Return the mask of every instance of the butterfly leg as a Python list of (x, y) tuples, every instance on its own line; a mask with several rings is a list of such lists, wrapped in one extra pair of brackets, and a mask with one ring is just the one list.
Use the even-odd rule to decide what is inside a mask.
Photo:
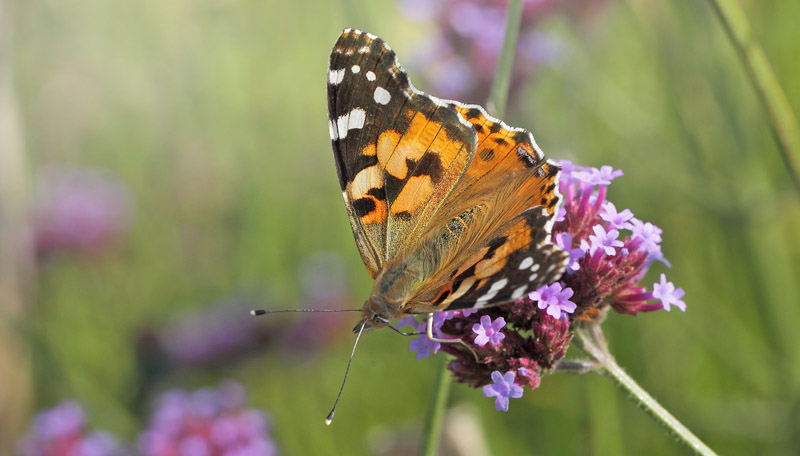
[(446, 343), (450, 344), (459, 343), (468, 349), (473, 355), (477, 363), (482, 363), (479, 358), (477, 354), (472, 347), (459, 338), (448, 339), (438, 338), (433, 336), (433, 313), (429, 313), (427, 316), (427, 327), (426, 334), (429, 340), (436, 342), (442, 343)]
[(388, 325), (389, 328), (394, 331), (401, 335), (406, 336), (415, 336), (425, 334), (425, 332), (418, 332), (420, 331), (414, 332), (406, 332), (402, 331), (391, 325)]

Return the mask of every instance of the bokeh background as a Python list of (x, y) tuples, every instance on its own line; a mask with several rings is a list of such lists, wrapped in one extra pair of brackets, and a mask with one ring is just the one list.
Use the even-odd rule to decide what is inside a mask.
[[(483, 103), (502, 34), (502, 1), (202, 1), (3, 0), (0, 11), (0, 454), (20, 454), (19, 438), (36, 430), (31, 415), (71, 399), (84, 411), (86, 429), (101, 429), (132, 449), (167, 389), (215, 388), (232, 378), (247, 391), (242, 407), (268, 413), (266, 436), (282, 454), (413, 454), (430, 398), (436, 359), (414, 360), (406, 339), (386, 330), (363, 336), (332, 428), (322, 424), (338, 389), (352, 341), (353, 314), (249, 318), (248, 308), (358, 308), (372, 286), (354, 245), (338, 188), (327, 130), (325, 71), (330, 47), (345, 26), (371, 31), (390, 42), (418, 87), (439, 95)], [(590, 166), (611, 165), (626, 172), (609, 190), (612, 201), (664, 229), (663, 250), (673, 268), (655, 265), (643, 283), (654, 283), (661, 272), (686, 291), (687, 312), (611, 315), (603, 328), (621, 365), (714, 450), (724, 454), (796, 454), (800, 445), (800, 201), (779, 154), (767, 116), (715, 14), (706, 2), (623, 0), (527, 1), (507, 121), (531, 129), (548, 156)], [(451, 393), (453, 439), (481, 437), (492, 454), (678, 454), (686, 452), (606, 379), (596, 375), (552, 375), (501, 414), (479, 391), (456, 384)], [(800, 2), (739, 0), (796, 114), (800, 112)]]

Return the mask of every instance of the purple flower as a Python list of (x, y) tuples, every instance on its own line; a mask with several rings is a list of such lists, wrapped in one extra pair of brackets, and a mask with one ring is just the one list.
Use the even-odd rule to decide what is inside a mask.
[(622, 170), (614, 170), (612, 166), (603, 165), (600, 169), (594, 168), (589, 168), (588, 170), (575, 172), (573, 173), (573, 177), (587, 184), (592, 185), (606, 186), (610, 184), (612, 180), (623, 175)]
[(467, 308), (461, 310), (461, 316), (466, 317), (468, 317), (473, 314), (479, 311), (475, 308)]
[(601, 218), (609, 223), (610, 227), (614, 229), (631, 229), (632, 225), (628, 221), (633, 218), (633, 214), (628, 208), (618, 213), (614, 204), (608, 200), (602, 203), (602, 209), (600, 215)]
[[(440, 343), (429, 339), (427, 336), (427, 321), (418, 322), (414, 317), (407, 317), (398, 323), (397, 327), (412, 327), (414, 332), (421, 333), (409, 341), (409, 351), (416, 352), (415, 359), (419, 360), (423, 358), (427, 358), (432, 354), (437, 354), (441, 347)], [(442, 318), (437, 327), (436, 320), (434, 320), (433, 335), (437, 337), (440, 336), (439, 329), (446, 319)]]
[(684, 295), (684, 290), (681, 288), (675, 288), (673, 282), (667, 282), (665, 275), (663, 272), (660, 276), (660, 283), (655, 283), (653, 286), (653, 290), (652, 294), (655, 299), (659, 299), (663, 306), (664, 310), (670, 311), (670, 306), (675, 306), (685, 313), (686, 305), (681, 299)]
[(472, 326), (472, 330), (476, 335), (474, 341), (476, 345), (483, 346), (489, 343), (494, 346), (497, 346), (506, 336), (499, 330), (506, 325), (504, 317), (499, 317), (493, 321), (489, 315), (483, 315), (480, 320), (480, 324), (475, 324)]
[(482, 390), (485, 397), (495, 397), (495, 407), (497, 411), (501, 411), (508, 412), (509, 398), (520, 398), (523, 394), (523, 387), (514, 384), (515, 374), (513, 371), (507, 371), (504, 375), (497, 371), (493, 371), (491, 375), (493, 383), (483, 387)]
[(573, 271), (580, 269), (579, 260), (585, 256), (586, 252), (583, 248), (572, 248), (573, 239), (571, 235), (567, 233), (558, 233), (555, 237), (557, 245), (568, 253), (569, 257), (569, 263), (566, 269)]
[(128, 189), (111, 173), (99, 170), (50, 166), (43, 169), (37, 181), (34, 214), (35, 237), (37, 253), (42, 257), (61, 251), (70, 251), (84, 253), (98, 253), (111, 244), (127, 230), (130, 214)]
[(562, 289), (561, 283), (557, 282), (550, 285), (546, 285), (541, 287), (537, 290), (529, 294), (530, 300), (538, 302), (539, 309), (547, 309), (547, 314), (555, 318), (561, 318), (561, 311), (568, 314), (574, 312), (577, 307), (575, 303), (568, 299), (573, 296), (573, 290), (568, 287)]
[(21, 456), (115, 456), (124, 454), (123, 448), (112, 435), (105, 431), (88, 431), (82, 407), (75, 401), (70, 400), (63, 402), (54, 408), (37, 413), (33, 420), (31, 430), (17, 443), (17, 453)]
[(275, 444), (268, 434), (269, 424), (267, 416), (261, 411), (244, 409), (244, 390), (237, 382), (225, 382), (217, 389), (204, 389), (191, 393), (180, 391), (171, 391), (163, 394), (158, 401), (158, 407), (149, 420), (149, 427), (138, 436), (138, 447), (143, 456), (167, 456), (187, 454), (203, 456), (226, 455), (261, 455), (270, 456), (278, 454)]
[(623, 247), (624, 243), (618, 239), (619, 235), (619, 231), (615, 229), (608, 230), (607, 232), (603, 226), (598, 224), (593, 227), (593, 232), (596, 234), (588, 236), (591, 243), (591, 252), (593, 253), (598, 249), (602, 249), (606, 255), (611, 256), (616, 255), (615, 247)]

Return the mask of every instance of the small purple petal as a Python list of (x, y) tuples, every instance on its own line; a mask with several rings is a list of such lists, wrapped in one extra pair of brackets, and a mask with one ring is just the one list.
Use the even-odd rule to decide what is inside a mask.
[(489, 385), (485, 385), (482, 390), (485, 397), (495, 397), (495, 407), (497, 411), (508, 411), (509, 398), (520, 398), (523, 394), (523, 387), (514, 384), (515, 375), (514, 371), (508, 371), (504, 376), (498, 371), (493, 371), (491, 375), (493, 383)]
[(505, 320), (501, 316), (492, 322), (491, 317), (487, 315), (483, 315), (480, 320), (480, 324), (473, 324), (472, 329), (476, 336), (474, 341), (476, 345), (483, 346), (489, 343), (493, 346), (498, 345), (506, 336), (499, 330), (505, 326)]
[(675, 288), (673, 282), (667, 282), (666, 279), (665, 274), (662, 273), (660, 277), (660, 283), (655, 283), (653, 286), (653, 290), (652, 294), (655, 299), (659, 299), (662, 303), (664, 310), (670, 311), (670, 306), (675, 306), (685, 313), (686, 305), (681, 299), (685, 294), (683, 289), (679, 288)]

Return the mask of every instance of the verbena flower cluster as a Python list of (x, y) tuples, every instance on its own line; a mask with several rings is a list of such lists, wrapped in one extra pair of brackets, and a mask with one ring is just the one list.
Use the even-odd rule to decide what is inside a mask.
[(213, 456), (271, 456), (279, 454), (270, 434), (269, 419), (263, 411), (244, 408), (245, 393), (242, 386), (234, 382), (224, 382), (218, 389), (202, 389), (192, 392), (176, 390), (165, 393), (158, 398), (156, 408), (148, 422), (148, 428), (138, 436), (136, 445), (123, 445), (107, 431), (88, 431), (83, 408), (76, 401), (66, 401), (51, 409), (39, 413), (35, 416), (30, 430), (17, 444), (17, 455), (24, 456), (176, 456), (182, 455)]
[(143, 456), (197, 455), (214, 456), (270, 456), (278, 454), (274, 441), (269, 437), (270, 426), (267, 417), (263, 412), (244, 408), (244, 390), (238, 383), (226, 382), (218, 389), (203, 389), (190, 393), (176, 390), (165, 393), (157, 400), (157, 408), (149, 420), (149, 428), (138, 437), (138, 449)]
[(34, 416), (30, 430), (17, 444), (16, 453), (21, 456), (118, 456), (126, 454), (124, 448), (109, 432), (101, 430), (89, 431), (83, 409), (76, 401), (65, 401), (50, 409), (38, 413)]
[[(457, 380), (475, 387), (482, 387), (485, 396), (495, 398), (496, 410), (507, 411), (509, 398), (522, 397), (522, 387), (537, 388), (542, 376), (551, 371), (564, 356), (572, 338), (571, 325), (577, 321), (587, 322), (601, 319), (609, 308), (630, 315), (662, 309), (669, 311), (674, 306), (685, 312), (682, 289), (676, 288), (662, 273), (658, 282), (649, 287), (639, 283), (654, 261), (670, 267), (661, 250), (661, 229), (651, 223), (638, 220), (629, 209), (618, 210), (614, 204), (606, 199), (607, 188), (622, 172), (611, 167), (587, 168), (563, 160), (560, 190), (564, 198), (553, 229), (553, 241), (570, 255), (567, 271), (560, 281), (544, 286), (513, 303), (484, 309), (443, 312), (434, 315), (434, 335), (440, 338), (459, 339), (473, 351), (461, 344), (443, 344), (429, 340), (422, 334), (410, 342), (409, 347), (419, 360), (441, 350), (454, 356), (448, 367)], [(425, 323), (407, 318), (400, 323), (424, 333)], [(472, 352), (478, 355), (478, 362)]]
[(33, 212), (34, 236), (37, 255), (40, 259), (62, 252), (73, 252), (87, 255), (100, 254), (121, 238), (127, 230), (131, 216), (129, 193), (126, 186), (114, 175), (108, 171), (86, 168), (78, 168), (50, 165), (42, 170), (37, 179)]

